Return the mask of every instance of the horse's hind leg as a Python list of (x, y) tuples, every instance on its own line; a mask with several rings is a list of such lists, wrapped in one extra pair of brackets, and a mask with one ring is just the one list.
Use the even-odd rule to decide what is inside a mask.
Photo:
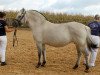
[(41, 60), (42, 48), (42, 44), (38, 42), (37, 44), (38, 54), (38, 63), (36, 67), (39, 68), (41, 65)]
[(78, 68), (78, 67), (80, 63), (80, 59), (82, 54), (81, 49), (79, 46), (76, 46), (77, 50), (78, 57), (75, 65), (73, 68), (74, 69)]
[(44, 67), (46, 63), (46, 55), (45, 44), (42, 45), (42, 50), (43, 58), (43, 62), (41, 66), (43, 66)]
[(84, 51), (85, 61), (86, 59), (86, 66), (85, 64), (86, 67), (85, 72), (88, 72), (89, 70), (89, 66), (88, 62), (89, 58), (88, 55), (89, 55), (87, 51)]

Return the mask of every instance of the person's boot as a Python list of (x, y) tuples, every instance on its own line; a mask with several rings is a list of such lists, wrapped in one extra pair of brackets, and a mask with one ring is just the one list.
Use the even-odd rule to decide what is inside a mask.
[(3, 66), (7, 65), (6, 62), (1, 62), (1, 66)]

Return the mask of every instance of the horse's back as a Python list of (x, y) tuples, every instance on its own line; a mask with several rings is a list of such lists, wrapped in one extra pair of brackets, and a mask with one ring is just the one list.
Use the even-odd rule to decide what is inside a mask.
[(86, 42), (87, 34), (86, 27), (87, 29), (90, 28), (81, 23), (75, 22), (70, 22), (65, 25), (68, 27), (68, 28), (71, 35), (72, 39), (74, 42), (78, 42), (80, 44), (84, 44)]
[(75, 22), (67, 22), (69, 23), (65, 23), (67, 27), (69, 27), (75, 29), (81, 30), (84, 29), (85, 25), (81, 23)]

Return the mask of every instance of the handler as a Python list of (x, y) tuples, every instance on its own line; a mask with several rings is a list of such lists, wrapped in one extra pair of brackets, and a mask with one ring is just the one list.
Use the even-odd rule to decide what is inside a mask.
[[(93, 40), (98, 46), (99, 48), (100, 40), (100, 36), (99, 38), (100, 34), (100, 16), (99, 15), (95, 15), (94, 19), (95, 20), (91, 22), (87, 25), (90, 27), (91, 31), (91, 36)], [(95, 65), (95, 63), (98, 51), (98, 48), (91, 48), (91, 56), (89, 51), (88, 51), (90, 59), (89, 61), (89, 65), (90, 67), (94, 67)], [(86, 50), (88, 50), (87, 48)]]
[(7, 43), (7, 39), (6, 32), (10, 32), (14, 30), (12, 29), (8, 29), (6, 21), (5, 22), (4, 17), (7, 15), (3, 12), (0, 12), (0, 48), (1, 62), (1, 66), (7, 65), (6, 64), (5, 59), (6, 49)]

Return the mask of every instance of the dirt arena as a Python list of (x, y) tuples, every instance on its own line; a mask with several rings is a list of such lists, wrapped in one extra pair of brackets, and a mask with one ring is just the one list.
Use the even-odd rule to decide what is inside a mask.
[(75, 64), (77, 56), (75, 45), (73, 44), (72, 43), (66, 46), (61, 48), (57, 48), (46, 45), (47, 58), (47, 62), (45, 67), (36, 68), (35, 66), (36, 66), (38, 58), (37, 55), (37, 50), (34, 39), (33, 40), (32, 32), (28, 29), (19, 29), (17, 34), (18, 40), (18, 46), (17, 46), (13, 48), (12, 45), (12, 37), (13, 33), (11, 32), (12, 33), (7, 33), (8, 38), (8, 42), (6, 55), (6, 59), (7, 65), (5, 66), (0, 66), (0, 75), (100, 75), (100, 54), (98, 53), (97, 61), (96, 62), (96, 66), (93, 68), (91, 68), (89, 73), (85, 73), (84, 70), (85, 68), (83, 64), (83, 54), (82, 57), (79, 68), (77, 70), (73, 70), (72, 68)]

